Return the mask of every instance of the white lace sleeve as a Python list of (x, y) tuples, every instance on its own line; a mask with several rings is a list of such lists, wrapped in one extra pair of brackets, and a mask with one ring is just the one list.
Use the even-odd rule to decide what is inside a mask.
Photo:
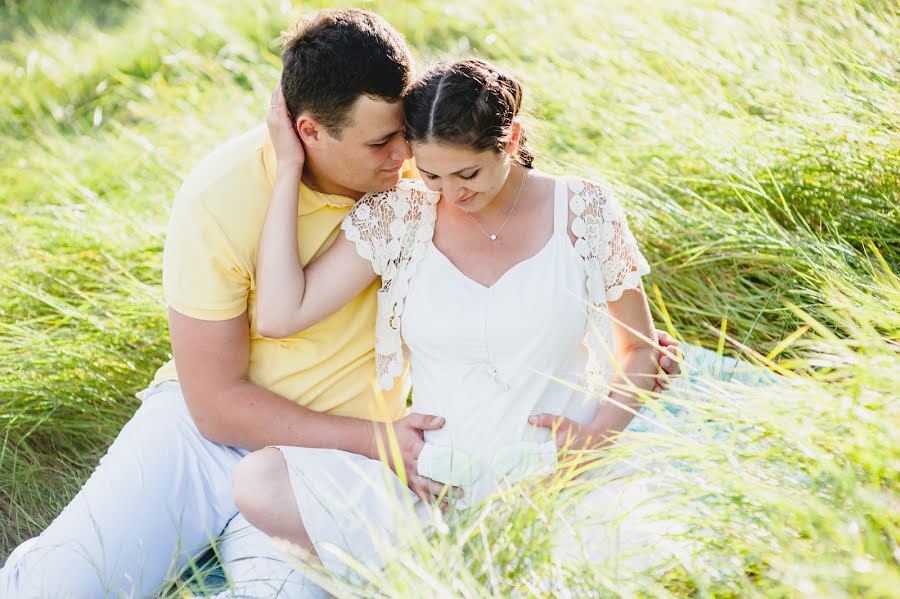
[(371, 262), (374, 272), (381, 276), (382, 284), (377, 297), (378, 306), (375, 326), (376, 382), (381, 389), (392, 389), (395, 377), (403, 373), (405, 361), (400, 326), (409, 281), (433, 231), (436, 204), (439, 194), (427, 190), (421, 182), (404, 178), (394, 189), (367, 195), (358, 202), (343, 221), (342, 227), (348, 240), (354, 242), (359, 255)]
[(584, 264), (588, 297), (588, 325), (584, 340), (588, 353), (588, 360), (584, 374), (583, 384), (603, 397), (608, 393), (611, 373), (609, 357), (614, 350), (613, 335), (613, 324), (609, 316), (608, 302), (618, 300), (626, 289), (640, 289), (642, 275), (649, 273), (649, 266), (639, 250), (619, 204), (611, 193), (597, 184), (574, 178), (568, 181), (570, 210), (574, 216), (570, 229), (576, 238), (575, 247)]
[(597, 303), (602, 289), (607, 301), (617, 301), (625, 290), (640, 288), (641, 277), (650, 272), (649, 265), (641, 253), (627, 223), (625, 215), (618, 201), (610, 191), (594, 183), (573, 178), (569, 183), (570, 195), (570, 207), (575, 216), (572, 225), (572, 232), (577, 238), (575, 248), (585, 260), (588, 288), (593, 303)]
[(349, 241), (354, 243), (358, 254), (372, 264), (374, 272), (380, 276), (390, 258), (387, 247), (389, 242), (389, 225), (393, 218), (391, 206), (383, 196), (386, 192), (365, 196), (352, 208), (343, 221), (341, 227)]

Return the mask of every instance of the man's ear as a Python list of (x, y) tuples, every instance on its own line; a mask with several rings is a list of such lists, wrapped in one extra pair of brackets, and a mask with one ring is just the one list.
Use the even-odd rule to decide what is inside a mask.
[(322, 129), (320, 125), (315, 118), (307, 114), (303, 114), (295, 120), (295, 126), (299, 137), (305, 145), (314, 145), (319, 141)]

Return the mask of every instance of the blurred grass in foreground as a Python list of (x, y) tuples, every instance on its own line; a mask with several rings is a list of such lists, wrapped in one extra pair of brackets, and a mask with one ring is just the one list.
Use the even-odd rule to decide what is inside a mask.
[[(652, 595), (891, 596), (899, 587), (897, 376), (900, 371), (900, 208), (900, 59), (897, 8), (892, 2), (691, 1), (667, 4), (635, 0), (613, 3), (540, 1), (513, 3), (464, 1), (455, 3), (366, 3), (405, 33), (422, 60), (477, 52), (522, 77), (540, 166), (554, 172), (578, 171), (607, 179), (622, 194), (631, 223), (655, 271), (646, 281), (657, 321), (690, 341), (716, 348), (723, 328), (728, 337), (771, 359), (792, 381), (768, 396), (735, 403), (726, 388), (711, 401), (710, 416), (733, 427), (735, 434), (702, 451), (660, 447), (695, 463), (700, 473), (684, 500), (708, 507), (701, 514), (721, 535), (703, 541), (708, 569), (633, 576)], [(0, 5), (0, 80), (9, 92), (0, 98), (0, 466), (0, 554), (45, 526), (75, 492), (136, 406), (132, 394), (145, 385), (169, 351), (160, 283), (160, 257), (169, 203), (183, 176), (214, 145), (261, 120), (280, 68), (278, 34), (301, 11), (341, 3), (258, 3), (8, 0)], [(485, 518), (490, 551), (449, 534), (426, 548), (431, 569), (398, 568), (381, 578), (372, 592), (458, 588), (458, 594), (537, 594), (524, 581), (545, 577), (548, 555), (537, 550), (532, 572), (511, 557), (529, 541), (527, 530), (502, 526), (524, 502), (513, 501)], [(562, 585), (572, 597), (624, 588), (595, 572), (574, 568)]]

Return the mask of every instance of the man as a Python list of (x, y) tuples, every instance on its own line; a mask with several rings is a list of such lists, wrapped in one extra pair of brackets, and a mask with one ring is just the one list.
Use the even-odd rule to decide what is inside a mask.
[[(234, 468), (249, 451), (273, 444), (343, 449), (378, 459), (374, 423), (394, 422), (405, 468), (414, 471), (424, 432), (442, 424), (426, 415), (403, 415), (408, 384), (396, 385), (379, 406), (373, 397), (375, 284), (339, 311), (304, 332), (285, 340), (260, 337), (255, 322), (255, 261), (258, 242), (278, 165), (263, 125), (217, 149), (194, 169), (175, 198), (164, 255), (164, 277), (174, 361), (160, 369), (134, 417), (124, 428), (81, 491), (43, 534), (16, 549), (0, 574), (0, 597), (101, 597), (106, 594), (146, 596), (218, 536), (237, 512), (230, 487)], [(349, 208), (366, 192), (389, 189), (398, 183), (410, 151), (403, 135), (402, 98), (412, 80), (412, 61), (404, 39), (377, 15), (359, 10), (323, 11), (299, 25), (285, 41), (282, 89), (290, 114), (309, 116), (315, 131), (305, 139), (306, 162), (302, 173), (298, 220), (301, 259), (306, 264), (332, 243)], [(426, 495), (432, 489), (416, 488), (418, 477), (410, 477), (414, 491)]]

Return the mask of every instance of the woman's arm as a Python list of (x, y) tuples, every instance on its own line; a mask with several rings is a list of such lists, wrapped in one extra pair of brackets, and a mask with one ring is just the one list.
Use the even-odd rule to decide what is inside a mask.
[(578, 449), (599, 448), (612, 442), (629, 424), (642, 403), (638, 396), (653, 390), (659, 368), (657, 361), (658, 341), (646, 297), (642, 287), (638, 289), (624, 291), (618, 300), (609, 302), (609, 314), (613, 321), (613, 334), (615, 346), (616, 373), (612, 381), (612, 390), (607, 401), (603, 403), (593, 421), (588, 424), (580, 424), (570, 419), (550, 414), (541, 414), (530, 417), (529, 422), (536, 426), (555, 429), (557, 446)]
[(636, 290), (623, 291), (620, 299), (609, 303), (609, 313), (613, 323), (613, 334), (615, 346), (615, 374), (612, 380), (612, 391), (589, 426), (589, 434), (593, 441), (589, 444), (595, 448), (609, 443), (627, 427), (643, 403), (638, 396), (654, 390), (659, 367), (657, 360), (659, 348), (656, 332), (642, 285)]
[(303, 146), (295, 131), (279, 87), (273, 95), (267, 123), (277, 158), (277, 171), (271, 199), (258, 248), (256, 269), (257, 285), (257, 329), (262, 336), (277, 338), (287, 337), (310, 327), (343, 306), (369, 286), (377, 277), (369, 261), (359, 256), (353, 243), (341, 232), (331, 247), (304, 269), (300, 260), (297, 233), (299, 188), (304, 162)]

